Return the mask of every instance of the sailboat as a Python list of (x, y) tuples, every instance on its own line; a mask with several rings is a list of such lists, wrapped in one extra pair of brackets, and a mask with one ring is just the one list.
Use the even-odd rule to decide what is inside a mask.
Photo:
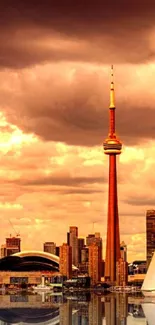
[(141, 289), (145, 297), (146, 296), (155, 296), (155, 253), (154, 253), (146, 275)]
[(145, 316), (147, 320), (148, 325), (154, 325), (155, 317), (155, 305), (150, 303), (145, 303), (147, 304), (142, 304), (142, 306)]

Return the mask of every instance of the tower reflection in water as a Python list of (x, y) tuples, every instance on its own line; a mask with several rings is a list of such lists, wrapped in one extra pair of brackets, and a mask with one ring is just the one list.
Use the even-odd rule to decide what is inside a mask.
[(109, 296), (105, 298), (105, 313), (106, 325), (125, 325), (127, 324), (128, 308), (128, 299), (127, 295), (119, 294), (115, 296)]

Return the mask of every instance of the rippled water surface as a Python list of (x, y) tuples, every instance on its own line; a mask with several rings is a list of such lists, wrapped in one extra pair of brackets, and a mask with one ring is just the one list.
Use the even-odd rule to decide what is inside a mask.
[(40, 294), (33, 294), (29, 295), (25, 294), (19, 295), (20, 294), (2, 295), (0, 297), (0, 324), (6, 325), (9, 324), (54, 324), (69, 325), (73, 324), (78, 325), (99, 325), (103, 324), (108, 325), (134, 325), (132, 324), (140, 325), (144, 324), (153, 325), (155, 324), (155, 298), (144, 298), (140, 296), (128, 296), (125, 294), (116, 294), (101, 295), (86, 293), (88, 294), (82, 293), (78, 294), (76, 293), (72, 293), (64, 295), (61, 293), (56, 293), (48, 294), (42, 293)]

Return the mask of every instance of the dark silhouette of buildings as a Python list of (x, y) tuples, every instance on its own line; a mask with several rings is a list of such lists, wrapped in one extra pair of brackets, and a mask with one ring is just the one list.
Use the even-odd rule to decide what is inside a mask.
[(117, 137), (115, 131), (115, 107), (114, 92), (113, 71), (113, 67), (112, 65), (111, 74), (111, 78), (110, 103), (109, 109), (110, 115), (110, 124), (108, 138), (104, 142), (104, 150), (105, 154), (109, 155), (109, 184), (108, 207), (108, 214), (107, 237), (106, 249), (105, 272), (105, 279), (115, 283), (116, 279), (116, 264), (120, 257), (120, 245), (119, 222), (118, 210), (117, 193), (117, 184), (116, 161), (116, 156), (121, 153), (122, 145), (121, 141)]

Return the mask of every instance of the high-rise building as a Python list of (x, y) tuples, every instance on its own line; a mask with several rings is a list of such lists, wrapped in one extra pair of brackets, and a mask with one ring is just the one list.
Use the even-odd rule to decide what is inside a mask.
[(45, 252), (56, 255), (56, 244), (53, 242), (45, 242), (43, 246), (43, 248), (44, 252)]
[(100, 237), (100, 233), (96, 232), (95, 234), (88, 234), (88, 236), (86, 238), (86, 246), (88, 246), (92, 244), (93, 243), (95, 243), (102, 248), (102, 238)]
[(84, 274), (88, 274), (88, 266), (89, 252), (88, 247), (84, 246), (81, 250), (80, 254), (81, 260), (81, 261), (78, 265), (78, 266), (80, 273)]
[(100, 281), (101, 281), (101, 264), (102, 260), (101, 253), (101, 247), (97, 245), (97, 244), (93, 242), (90, 246), (89, 244), (89, 275), (91, 279), (91, 285), (95, 285), (96, 284)]
[(127, 262), (122, 259), (124, 258), (120, 258), (117, 262), (116, 267), (116, 282), (118, 286), (126, 286), (128, 282), (128, 264)]
[(113, 283), (116, 281), (116, 264), (120, 257), (120, 244), (119, 221), (118, 211), (117, 192), (117, 184), (116, 161), (116, 156), (120, 154), (122, 148), (122, 144), (116, 135), (115, 130), (115, 105), (114, 92), (113, 71), (113, 67), (112, 65), (111, 74), (111, 78), (110, 101), (109, 111), (110, 113), (110, 124), (108, 138), (104, 142), (104, 150), (105, 154), (109, 155), (109, 185), (108, 208), (108, 213), (107, 236), (106, 249), (105, 272), (105, 279)]
[(58, 246), (56, 246), (56, 256), (59, 256), (60, 247)]
[(120, 245), (120, 251), (121, 257), (126, 263), (127, 261), (127, 246), (123, 240)]
[(81, 251), (81, 263), (84, 263), (88, 262), (89, 255), (89, 251), (88, 247), (83, 247)]
[(2, 245), (1, 246), (1, 258), (7, 257), (6, 256), (6, 245), (4, 244)]
[(153, 254), (155, 250), (155, 210), (148, 210), (146, 214), (146, 247), (147, 265), (147, 269), (151, 261)]
[(72, 250), (71, 246), (70, 246), (65, 243), (61, 246), (60, 247), (60, 252), (59, 268), (61, 275), (65, 276), (67, 279), (71, 279), (72, 277)]
[(81, 257), (82, 249), (83, 249), (85, 244), (85, 240), (82, 238), (78, 238), (78, 263), (81, 263)]
[(6, 256), (9, 256), (13, 254), (17, 253), (21, 251), (21, 238), (17, 236), (18, 237), (13, 237), (9, 236), (11, 237), (6, 238), (6, 245), (5, 243), (6, 249)]
[(78, 266), (78, 228), (75, 226), (71, 226), (69, 230), (69, 243), (72, 248), (72, 264), (75, 264), (73, 265)]
[(70, 232), (67, 232), (67, 244), (70, 245)]
[(95, 234), (88, 234), (88, 236), (86, 238), (86, 246), (89, 246), (93, 241), (95, 237)]

